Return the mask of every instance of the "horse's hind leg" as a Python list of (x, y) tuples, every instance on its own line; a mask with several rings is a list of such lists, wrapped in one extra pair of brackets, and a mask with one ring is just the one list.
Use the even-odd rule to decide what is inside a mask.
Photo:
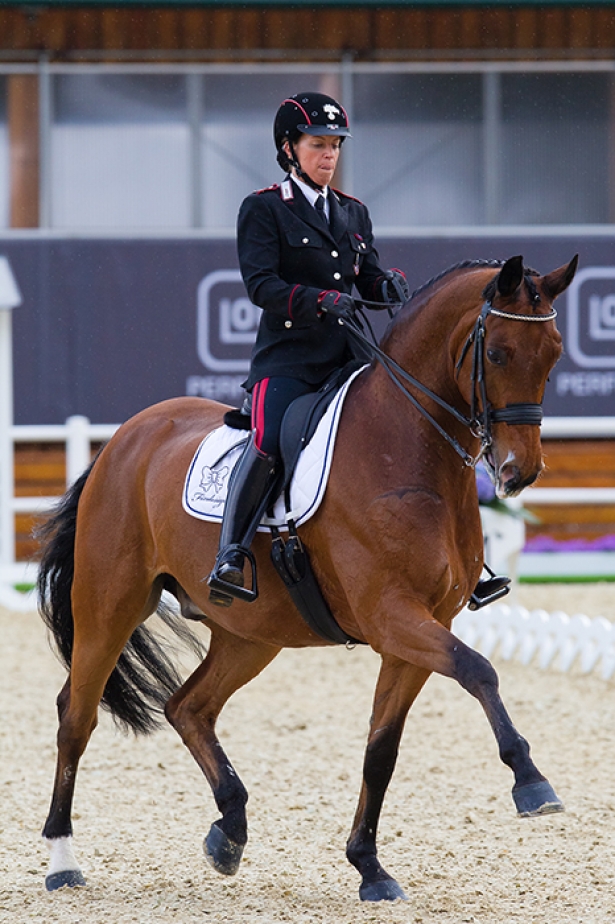
[(50, 849), (50, 863), (45, 887), (50, 891), (66, 886), (84, 885), (85, 881), (73, 854), (71, 813), (78, 765), (97, 723), (97, 710), (108, 680), (129, 638), (136, 626), (155, 605), (151, 592), (143, 588), (141, 593), (124, 594), (121, 603), (112, 608), (108, 599), (109, 611), (96, 606), (82, 593), (74, 593), (75, 607), (75, 631), (70, 674), (57, 699), (59, 726), (57, 738), (57, 759), (55, 780), (50, 810), (42, 832)]
[(205, 857), (215, 870), (225, 875), (234, 875), (238, 870), (247, 837), (246, 805), (248, 794), (227, 758), (215, 734), (216, 721), (224, 705), (233, 693), (259, 674), (276, 656), (280, 649), (271, 645), (239, 638), (214, 625), (209, 650), (206, 658), (185, 683), (168, 701), (165, 711), (168, 720), (178, 733), (208, 780), (215, 800), (222, 817), (213, 823), (204, 842)]
[(57, 741), (58, 752), (55, 778), (51, 805), (42, 836), (47, 840), (50, 851), (50, 863), (45, 882), (47, 890), (52, 891), (66, 885), (71, 886), (84, 885), (85, 881), (72, 853), (72, 829), (71, 814), (78, 764), (97, 722), (97, 710), (107, 678), (113, 668), (114, 660), (107, 669), (100, 670), (100, 664), (95, 665), (96, 671), (81, 675), (79, 668), (80, 661), (78, 650), (74, 649), (75, 656), (70, 675), (57, 699), (59, 726)]
[(405, 899), (405, 894), (395, 879), (386, 872), (378, 860), (376, 842), (377, 827), (385, 794), (395, 766), (400, 741), (408, 711), (429, 676), (430, 672), (394, 658), (383, 658), (374, 698), (374, 706), (370, 724), (370, 730), (364, 762), (362, 787), (358, 806), (346, 851), (348, 859), (361, 875), (360, 898), (366, 901)]

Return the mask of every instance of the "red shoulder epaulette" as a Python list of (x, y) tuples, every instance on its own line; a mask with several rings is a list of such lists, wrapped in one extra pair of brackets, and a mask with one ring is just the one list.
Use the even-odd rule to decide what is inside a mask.
[(280, 184), (276, 184), (257, 190), (254, 191), (254, 194), (261, 194), (268, 191), (272, 191), (276, 190), (280, 188)]
[(337, 195), (355, 202), (362, 205), (365, 204), (361, 200), (342, 191), (331, 187), (331, 191)]

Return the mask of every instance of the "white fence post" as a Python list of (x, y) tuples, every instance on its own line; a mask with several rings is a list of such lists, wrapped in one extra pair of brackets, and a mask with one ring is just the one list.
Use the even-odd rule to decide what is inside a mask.
[(90, 421), (87, 417), (80, 415), (75, 415), (68, 418), (66, 422), (66, 482), (68, 488), (90, 464)]
[(12, 565), (15, 560), (14, 537), (14, 516), (12, 504), (12, 498), (14, 494), (14, 482), (13, 443), (9, 433), (13, 422), (13, 375), (12, 352), (12, 309), (21, 304), (22, 299), (7, 258), (0, 255), (0, 565)]
[(0, 376), (2, 380), (0, 384), (0, 564), (11, 564), (14, 560), (14, 515), (11, 501), (14, 491), (13, 444), (9, 434), (12, 421), (12, 372), (11, 349), (11, 316), (10, 311), (0, 309)]

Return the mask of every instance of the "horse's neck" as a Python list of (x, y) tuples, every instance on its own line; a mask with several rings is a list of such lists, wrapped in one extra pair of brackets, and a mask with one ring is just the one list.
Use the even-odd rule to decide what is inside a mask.
[[(408, 483), (419, 483), (437, 488), (440, 483), (450, 485), (466, 469), (459, 456), (433, 424), (415, 408), (412, 402), (391, 380), (384, 368), (377, 364), (362, 374), (350, 393), (344, 412), (351, 425), (354, 440), (358, 438), (370, 457), (379, 460), (378, 465), (395, 469), (395, 478)], [(468, 451), (473, 453), (478, 450), (477, 442), (468, 429), (426, 397), (410, 387), (408, 389), (438, 422), (442, 429)], [(434, 392), (441, 395), (436, 382), (433, 388)]]
[[(451, 286), (451, 280), (440, 280), (433, 291), (426, 291), (417, 303), (409, 306), (399, 315), (381, 344), (384, 351), (421, 384), (458, 411), (467, 416), (469, 409), (460, 394), (455, 373), (455, 358), (471, 329), (484, 282), (484, 270), (479, 282), (467, 272)], [(450, 477), (449, 467), (454, 470), (461, 460), (454, 450), (445, 451), (445, 439), (425, 416), (412, 409), (411, 401), (391, 382), (385, 368), (377, 367), (372, 370), (374, 379), (369, 398), (375, 416), (389, 420), (394, 428), (408, 426), (401, 421), (412, 421), (412, 433), (405, 437), (416, 441), (427, 468), (437, 461), (437, 468), (444, 478)], [(477, 451), (476, 440), (465, 425), (456, 420), (454, 416), (411, 386), (406, 386), (408, 390), (450, 436), (455, 439), (469, 452)]]
[(459, 333), (460, 319), (464, 313), (460, 306), (463, 300), (453, 298), (449, 286), (443, 286), (433, 293), (427, 293), (416, 305), (411, 306), (399, 315), (381, 344), (382, 349), (400, 366), (423, 385), (450, 403), (459, 404), (460, 397), (454, 374), (454, 358), (458, 340), (464, 335)]

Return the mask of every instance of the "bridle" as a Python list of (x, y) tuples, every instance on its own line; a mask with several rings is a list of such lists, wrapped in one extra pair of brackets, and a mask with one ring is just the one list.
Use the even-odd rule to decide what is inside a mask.
[[(463, 414), (412, 376), (374, 342), (366, 337), (356, 324), (342, 322), (352, 336), (365, 345), (383, 367), (392, 381), (419, 411), (454, 449), (468, 467), (474, 467), (492, 445), (492, 424), (505, 423), (509, 425), (540, 425), (543, 418), (542, 406), (538, 403), (511, 403), (500, 409), (493, 409), (488, 401), (484, 371), (485, 321), (490, 314), (509, 320), (525, 322), (547, 322), (558, 317), (555, 307), (546, 315), (535, 315), (508, 313), (493, 307), (492, 302), (488, 300), (483, 303), (478, 317), (465, 343), (455, 369), (458, 373), (467, 354), (472, 347), (471, 392), (470, 417)], [(450, 435), (403, 384), (407, 383), (432, 400), (470, 430), (481, 442), (480, 450), (476, 458), (468, 453), (454, 437)], [(381, 304), (358, 299), (357, 303), (367, 307), (383, 308)], [(483, 411), (477, 410), (480, 402)]]

